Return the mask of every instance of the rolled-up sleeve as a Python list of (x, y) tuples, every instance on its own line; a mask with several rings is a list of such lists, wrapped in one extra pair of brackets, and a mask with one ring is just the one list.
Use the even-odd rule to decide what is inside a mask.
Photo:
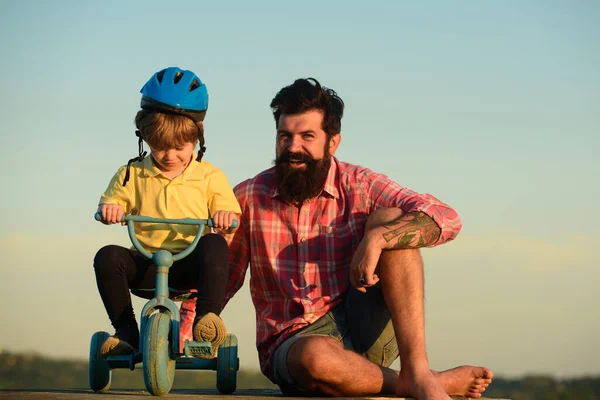
[(433, 247), (453, 240), (458, 234), (462, 227), (462, 223), (456, 211), (451, 207), (430, 194), (421, 194), (400, 185), (392, 181), (384, 175), (378, 174), (374, 174), (370, 177), (372, 180), (370, 187), (370, 198), (372, 210), (382, 207), (397, 207), (406, 213), (415, 212), (423, 212), (434, 220), (441, 230), (441, 234), (436, 242), (428, 247)]

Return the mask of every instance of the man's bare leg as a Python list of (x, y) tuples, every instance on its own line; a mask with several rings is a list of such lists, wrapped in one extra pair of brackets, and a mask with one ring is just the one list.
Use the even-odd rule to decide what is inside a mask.
[(380, 393), (384, 390), (384, 379), (388, 385), (394, 385), (397, 380), (398, 374), (391, 370), (383, 369), (355, 352), (345, 349), (339, 341), (333, 338), (325, 336), (307, 336), (299, 339), (292, 345), (288, 353), (287, 364), (290, 373), (296, 382), (302, 387), (313, 392), (318, 392), (332, 396), (362, 396)]
[[(455, 395), (468, 395), (472, 397), (478, 397), (491, 381), (492, 372), (486, 368), (465, 366), (439, 373), (430, 371), (426, 352), (424, 320), (424, 288), (423, 265), (419, 250), (394, 250), (381, 253), (379, 271), (384, 297), (391, 316), (399, 349), (401, 368), (395, 390), (396, 394), (402, 396), (412, 396), (420, 400), (436, 400), (449, 399), (448, 393)], [(470, 377), (474, 382), (464, 387)]]
[[(334, 396), (364, 396), (382, 393), (387, 394), (396, 393), (399, 377), (399, 372), (388, 368), (381, 367), (369, 361), (364, 357), (352, 351), (343, 348), (342, 344), (335, 339), (323, 336), (308, 336), (298, 340), (290, 349), (288, 355), (288, 368), (297, 383), (308, 390)], [(478, 398), (491, 381), (491, 371), (482, 367), (462, 366), (446, 371), (432, 373), (446, 393), (453, 395)], [(489, 379), (485, 376), (489, 373)]]
[(413, 396), (420, 400), (448, 399), (448, 394), (478, 398), (491, 382), (493, 372), (485, 367), (462, 366), (438, 373), (429, 369), (425, 348), (423, 291), (423, 266), (419, 250), (395, 250), (382, 253), (379, 262), (379, 271), (384, 296), (392, 318), (401, 358), (401, 371), (399, 372), (373, 364), (362, 356), (346, 349), (336, 339), (320, 336), (311, 336), (299, 339), (290, 349), (288, 355), (288, 368), (295, 380), (303, 387), (326, 394), (338, 396), (357, 396), (381, 393), (395, 393), (402, 396)]

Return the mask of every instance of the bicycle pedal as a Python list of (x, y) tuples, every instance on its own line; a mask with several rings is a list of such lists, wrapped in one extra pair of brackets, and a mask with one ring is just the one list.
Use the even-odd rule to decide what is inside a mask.
[(212, 357), (212, 344), (209, 342), (200, 342), (190, 341), (186, 340), (185, 342), (184, 353), (186, 357), (201, 357), (205, 358), (208, 357)]

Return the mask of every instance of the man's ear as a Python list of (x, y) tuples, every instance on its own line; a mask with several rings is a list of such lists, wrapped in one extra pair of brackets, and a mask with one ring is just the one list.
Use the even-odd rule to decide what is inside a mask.
[(341, 141), (341, 133), (338, 133), (334, 135), (329, 139), (329, 151), (332, 156), (334, 155)]

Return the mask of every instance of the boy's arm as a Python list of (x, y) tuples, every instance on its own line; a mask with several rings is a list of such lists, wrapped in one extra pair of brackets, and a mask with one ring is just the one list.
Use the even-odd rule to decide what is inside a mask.
[(128, 214), (133, 208), (134, 198), (132, 194), (134, 183), (130, 181), (129, 184), (124, 187), (122, 184), (126, 170), (126, 166), (122, 166), (113, 176), (107, 188), (101, 196), (99, 202), (99, 211), (103, 205), (118, 205), (122, 207), (123, 213)]
[(209, 176), (210, 181), (208, 185), (207, 195), (207, 199), (206, 199), (209, 211), (213, 213), (220, 210), (229, 211), (240, 215), (242, 212), (240, 205), (228, 180), (224, 173), (220, 170), (217, 170)]
[(248, 221), (245, 220), (242, 214), (238, 220), (239, 225), (233, 234), (226, 235), (221, 232), (220, 234), (224, 236), (229, 245), (229, 273), (223, 308), (229, 301), (239, 290), (242, 286), (244, 282), (250, 259)]
[(211, 177), (207, 193), (208, 197), (206, 200), (209, 212), (215, 223), (215, 227), (227, 234), (233, 234), (237, 228), (229, 228), (235, 218), (240, 224), (240, 218), (242, 213), (240, 205), (225, 175), (222, 171), (218, 170)]

